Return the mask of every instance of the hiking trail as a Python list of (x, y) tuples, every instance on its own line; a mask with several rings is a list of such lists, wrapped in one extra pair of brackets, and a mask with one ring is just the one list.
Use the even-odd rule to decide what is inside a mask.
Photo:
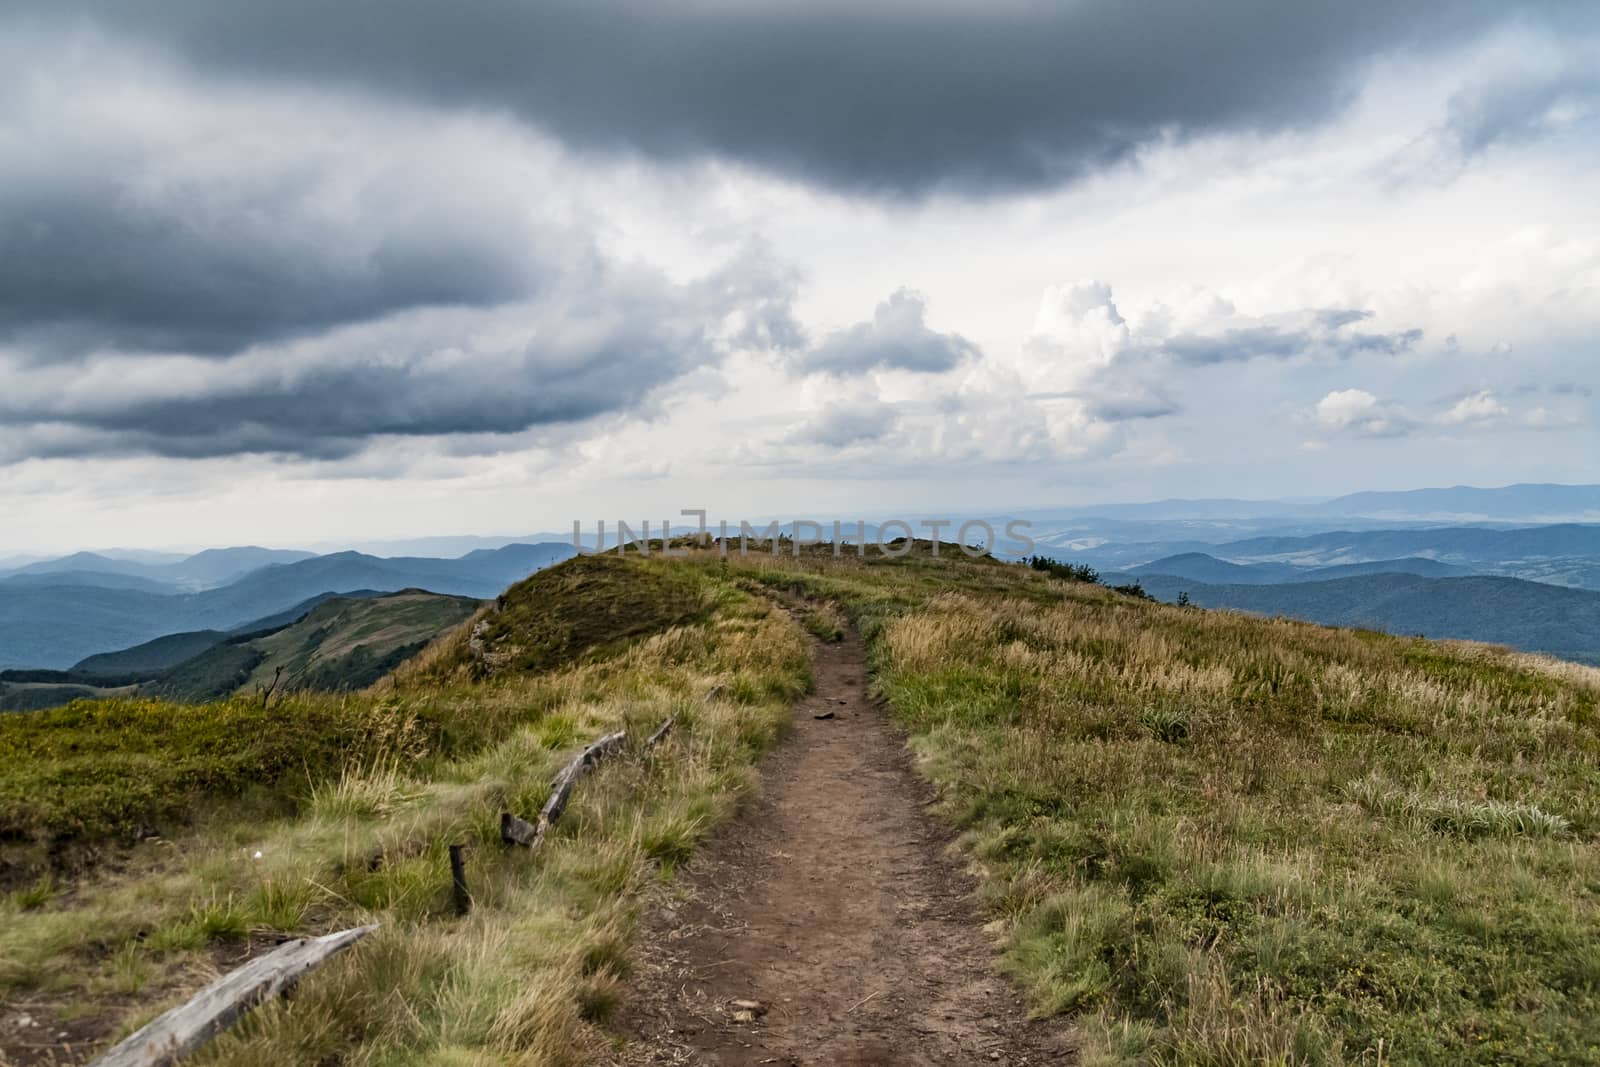
[(826, 1065), (1060, 1064), (1076, 1060), (1060, 1022), (1029, 1021), (1020, 993), (997, 970), (997, 952), (972, 901), (973, 880), (947, 851), (952, 835), (926, 814), (932, 790), (913, 770), (902, 739), (869, 696), (863, 643), (852, 630), (841, 642), (815, 643), (813, 692), (796, 704), (792, 731), (762, 763), (762, 791), (745, 812), (712, 837), (673, 884), (687, 898), (680, 904), (659, 906), (644, 918), (629, 1004), (619, 1023), (630, 1041), (617, 1065), (702, 1064), (720, 1067)]

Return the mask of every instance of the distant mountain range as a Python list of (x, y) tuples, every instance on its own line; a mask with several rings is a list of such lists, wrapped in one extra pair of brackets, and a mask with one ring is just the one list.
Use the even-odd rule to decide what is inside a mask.
[(1286, 616), (1330, 625), (1364, 627), (1405, 635), (1478, 640), (1600, 665), (1600, 593), (1501, 577), (1463, 577), (1433, 578), (1396, 572), (1319, 581), (1272, 584), (1211, 584), (1183, 577), (1145, 573), (1136, 578), (1147, 592), (1170, 603), (1184, 592), (1198, 606)]
[(1559, 522), (1565, 520), (1600, 521), (1600, 485), (1520, 484), (1497, 488), (1461, 486), (1390, 492), (1360, 492), (1340, 497), (1317, 506), (1324, 515), (1359, 515), (1377, 518), (1399, 517), (1458, 521), (1499, 520), (1533, 522)]
[(290, 619), (243, 633), (201, 631), (171, 635), (125, 650), (88, 657), (67, 671), (33, 670), (0, 671), (0, 711), (37, 710), (78, 700), (141, 694), (194, 703), (224, 698), (237, 692), (265, 689), (338, 691), (365, 688), (427, 645), (435, 636), (470, 617), (481, 606), (478, 600), (407, 590), (390, 594), (320, 598)]
[(1431, 577), (1456, 577), (1471, 575), (1471, 569), (1422, 557), (1412, 557), (1317, 567), (1302, 567), (1291, 564), (1270, 562), (1243, 564), (1226, 561), (1204, 553), (1183, 553), (1131, 568), (1127, 572), (1135, 576), (1164, 575), (1217, 584), (1273, 584), (1302, 581), (1317, 581), (1374, 574), (1410, 574)]
[[(1154, 581), (1160, 576), (1218, 587), (1271, 587), (1370, 577), (1446, 580), (1488, 575), (1600, 592), (1600, 485), (1518, 484), (1493, 489), (1464, 486), (1281, 500), (1205, 499), (1021, 511), (1040, 554)], [(491, 598), (530, 573), (576, 554), (566, 533), (508, 542), (506, 538), (466, 536), (379, 542), (384, 554), (344, 551), (325, 554), (253, 546), (213, 549), (188, 555), (112, 548), (49, 559), (15, 557), (0, 568), (0, 668), (66, 669), (84, 659), (179, 635), (282, 625), (333, 595), (377, 595), (411, 588), (472, 599)], [(1022, 549), (1002, 535), (994, 547), (1001, 554)], [(997, 535), (1010, 516), (989, 516)], [(598, 520), (590, 520), (582, 532), (592, 542)], [(607, 541), (616, 539), (615, 516), (608, 522)], [(857, 516), (843, 516), (852, 535)], [(192, 647), (175, 638), (170, 649)], [(825, 528), (832, 516), (816, 515)]]
[(65, 668), (93, 654), (128, 648), (162, 636), (198, 630), (226, 631), (298, 608), (315, 597), (365, 590), (391, 592), (413, 588), (472, 599), (492, 598), (518, 579), (575, 554), (569, 543), (521, 544), (471, 552), (455, 560), (420, 557), (383, 558), (348, 552), (270, 563), (249, 570), (229, 582), (194, 592), (183, 592), (179, 583), (230, 572), (268, 549), (222, 550), (159, 566), (172, 584), (152, 588), (150, 570), (129, 574), (126, 561), (82, 553), (56, 571), (38, 563), (0, 579), (0, 668)]
[(1054, 558), (1130, 573), (1177, 573), (1200, 580), (1254, 584), (1341, 576), (1328, 568), (1347, 567), (1345, 574), (1372, 572), (1404, 572), (1436, 577), (1482, 574), (1503, 576), (1600, 591), (1600, 525), (1559, 524), (1546, 526), (1505, 528), (1438, 526), (1372, 530), (1337, 530), (1297, 536), (1259, 536), (1213, 544), (1190, 541), (1100, 543), (1078, 547), (1050, 546), (1041, 550)]
[(203, 551), (175, 562), (148, 562), (85, 552), (23, 566), (5, 577), (11, 580), (30, 577), (36, 580), (64, 574), (115, 576), (140, 579), (156, 585), (173, 587), (185, 591), (211, 588), (231, 582), (251, 572), (270, 565), (292, 563), (311, 558), (313, 553), (288, 550), (273, 550), (252, 546)]

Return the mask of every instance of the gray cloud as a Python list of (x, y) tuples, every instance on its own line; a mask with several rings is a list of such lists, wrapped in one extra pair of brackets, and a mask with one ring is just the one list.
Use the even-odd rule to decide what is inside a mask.
[(925, 325), (926, 301), (922, 295), (901, 288), (876, 307), (873, 319), (832, 334), (796, 359), (802, 370), (843, 375), (890, 369), (937, 374), (952, 369), (965, 359), (979, 357), (978, 347), (956, 333), (942, 334), (931, 330)]
[(1180, 413), (1183, 409), (1181, 404), (1158, 388), (1138, 385), (1113, 385), (1096, 392), (1088, 390), (1078, 396), (1087, 403), (1087, 411), (1093, 418), (1109, 422), (1120, 422), (1162, 418)]
[(1464, 159), (1476, 156), (1497, 145), (1521, 143), (1532, 140), (1567, 122), (1593, 117), (1600, 102), (1600, 75), (1591, 68), (1596, 56), (1589, 55), (1582, 65), (1530, 71), (1519, 77), (1502, 77), (1487, 81), (1455, 95), (1449, 102), (1447, 119), (1441, 131), (1446, 142)]
[(97, 347), (219, 353), (420, 306), (488, 306), (522, 297), (535, 287), (545, 266), (529, 254), (529, 233), (482, 216), (450, 218), (436, 201), (409, 218), (381, 218), (381, 196), (358, 206), (353, 216), (313, 221), (285, 190), (269, 190), (263, 198), (240, 203), (226, 189), (178, 190), (168, 202), (131, 204), (113, 174), (82, 174), (76, 182), (0, 187), (0, 217), (27, 221), (0, 228), (0, 332), (49, 354), (76, 354)]
[(255, 92), (174, 77), (161, 65), (96, 44), (74, 49), (28, 35), (0, 43), (0, 136), (7, 159), (0, 178), (0, 338), (41, 360), (78, 358), (94, 350), (187, 352), (220, 355), (420, 307), (484, 307), (524, 299), (594, 253), (583, 234), (532, 219), (524, 190), (501, 175), (514, 151), (499, 146), (517, 127), (448, 123), (363, 102)]
[(789, 437), (792, 443), (807, 443), (837, 449), (878, 441), (895, 427), (897, 419), (896, 411), (892, 406), (877, 402), (863, 402), (828, 409), (798, 426)]
[[(941, 188), (977, 193), (1042, 187), (1124, 158), (1156, 137), (1228, 130), (1275, 130), (1317, 121), (1340, 108), (1372, 55), (1448, 47), (1509, 16), (1494, 0), (1303, 0), (1238, 0), (1206, 5), (1129, 0), (1049, 4), (1007, 0), (979, 3), (737, 3), (663, 4), (638, 0), (440, 5), (422, 0), (328, 4), (315, 0), (20, 0), (12, 12), (39, 24), (82, 18), (179, 53), (187, 62), (229, 74), (351, 87), (451, 107), (511, 113), (587, 150), (642, 152), (658, 158), (721, 157), (854, 191), (911, 195)], [(1593, 25), (1592, 7), (1554, 1), (1519, 5), (1521, 17)]]
[(549, 206), (571, 177), (514, 124), (483, 117), (453, 119), (358, 98), (251, 89), (174, 74), (165, 64), (91, 40), (71, 50), (27, 38), (0, 41), (0, 144), (7, 145), (0, 194), (0, 464), (24, 458), (142, 453), (190, 458), (253, 452), (333, 459), (361, 452), (375, 437), (507, 436), (644, 406), (665, 386), (739, 348), (790, 348), (804, 342), (791, 310), (798, 278), (758, 246), (698, 280), (681, 283), (652, 270), (613, 263), (598, 249), (583, 200)]
[(1184, 334), (1165, 339), (1159, 347), (1163, 353), (1181, 363), (1201, 366), (1260, 358), (1285, 359), (1310, 352), (1344, 358), (1359, 354), (1397, 354), (1410, 350), (1422, 339), (1423, 332), (1416, 328), (1387, 333), (1374, 333), (1346, 330), (1347, 326), (1371, 317), (1371, 312), (1353, 309), (1324, 309), (1311, 313), (1301, 324), (1271, 323), (1227, 329), (1215, 334)]
[(1399, 404), (1386, 403), (1362, 389), (1344, 389), (1328, 393), (1307, 412), (1309, 422), (1323, 432), (1370, 438), (1391, 438), (1426, 434), (1457, 436), (1476, 433), (1514, 431), (1550, 431), (1579, 424), (1578, 418), (1541, 407), (1518, 410), (1508, 407), (1492, 389), (1481, 389), (1448, 399), (1429, 413), (1416, 414)]
[(558, 288), (536, 300), (486, 311), (422, 309), (303, 340), (260, 346), (226, 359), (138, 355), (103, 356), (79, 365), (28, 365), (0, 359), (0, 459), (146, 453), (185, 459), (260, 452), (330, 460), (352, 455), (382, 436), (508, 435), (634, 409), (686, 373), (718, 360), (731, 344), (725, 324), (747, 315), (762, 266), (744, 258), (700, 282), (679, 285), (648, 272), (599, 269), (565, 278)]

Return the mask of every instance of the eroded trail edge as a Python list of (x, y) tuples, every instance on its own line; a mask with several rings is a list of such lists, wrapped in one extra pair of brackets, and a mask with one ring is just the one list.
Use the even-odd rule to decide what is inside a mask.
[(712, 839), (675, 883), (672, 899), (645, 918), (630, 1004), (621, 1025), (630, 1042), (618, 1062), (626, 1064), (802, 1065), (1055, 1064), (1072, 1059), (1061, 1023), (1027, 1021), (1020, 994), (996, 971), (996, 952), (971, 901), (972, 881), (947, 851), (951, 836), (925, 813), (930, 788), (913, 772), (902, 739), (868, 698), (864, 648), (853, 632), (840, 642), (816, 644), (813, 693), (796, 706), (793, 732), (763, 765), (762, 794), (742, 816)]

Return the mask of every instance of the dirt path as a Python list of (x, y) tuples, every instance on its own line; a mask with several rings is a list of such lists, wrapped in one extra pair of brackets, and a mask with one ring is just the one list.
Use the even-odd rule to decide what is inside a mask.
[[(817, 644), (814, 693), (796, 706), (794, 731), (763, 766), (763, 793), (753, 807), (703, 849), (679, 884), (689, 895), (683, 904), (660, 908), (646, 920), (630, 1006), (621, 1025), (632, 1041), (619, 1064), (804, 1065), (1057, 1064), (1074, 1060), (1059, 1023), (1028, 1023), (1019, 994), (995, 971), (995, 952), (970, 901), (971, 880), (945, 852), (950, 838), (925, 815), (928, 786), (912, 772), (902, 741), (867, 698), (863, 645), (853, 633), (843, 643)], [(765, 1010), (741, 1021), (736, 1000), (758, 1000)]]

